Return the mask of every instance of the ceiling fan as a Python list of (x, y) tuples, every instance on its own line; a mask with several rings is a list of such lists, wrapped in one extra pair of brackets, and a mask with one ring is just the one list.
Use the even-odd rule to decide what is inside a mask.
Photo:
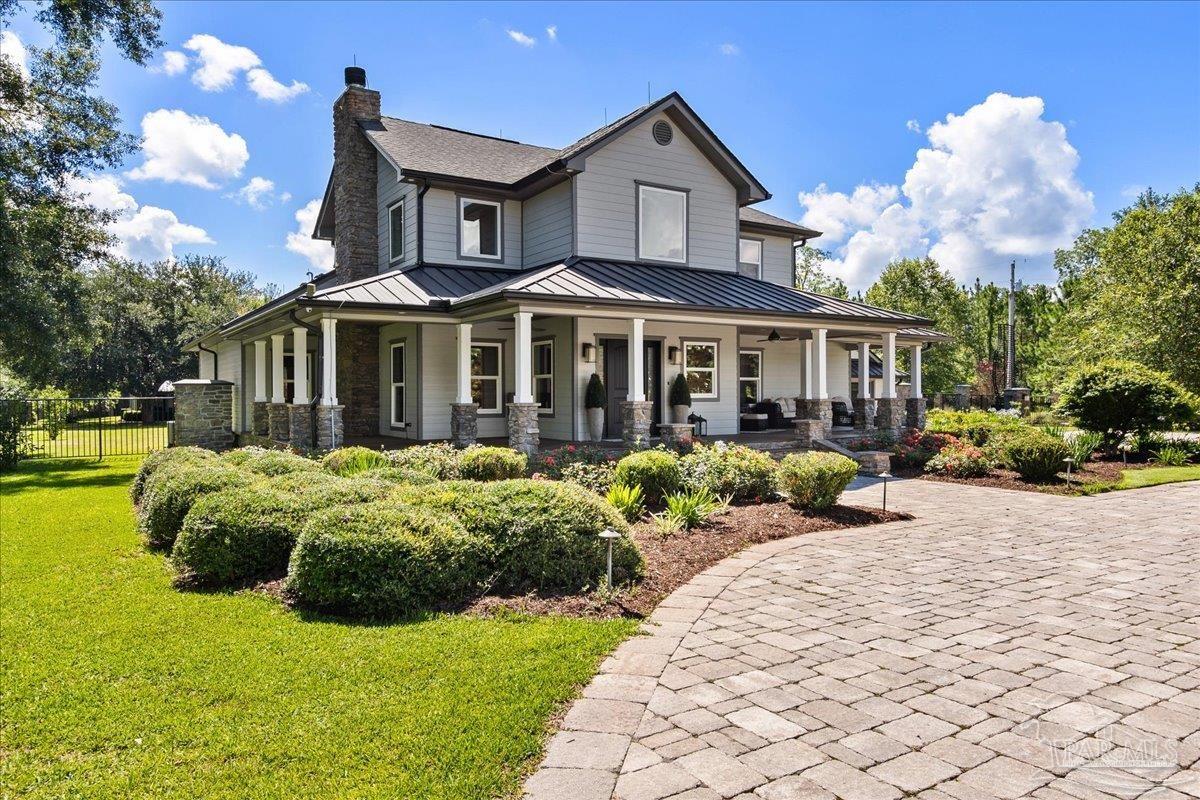
[(758, 340), (759, 343), (768, 342), (793, 341), (800, 338), (797, 336), (782, 336), (776, 329), (772, 329), (768, 335), (767, 338)]

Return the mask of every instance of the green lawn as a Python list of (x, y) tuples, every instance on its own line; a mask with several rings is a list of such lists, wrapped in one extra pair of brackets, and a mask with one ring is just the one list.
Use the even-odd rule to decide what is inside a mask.
[(1134, 470), (1123, 470), (1121, 480), (1112, 488), (1117, 489), (1128, 489), (1148, 487), (1168, 483), (1195, 480), (1200, 480), (1200, 465), (1190, 465), (1178, 467), (1156, 467)]
[(140, 454), (166, 446), (168, 438), (167, 424), (163, 422), (144, 424), (122, 423), (119, 417), (89, 418), (65, 425), (52, 440), (44, 425), (36, 425), (25, 427), (24, 432), (33, 457), (84, 458), (98, 456), (102, 445), (105, 456)]
[(517, 792), (522, 771), (538, 756), (547, 718), (592, 674), (601, 657), (635, 629), (632, 622), (559, 619), (485, 620), (446, 616), (406, 624), (362, 625), (304, 618), (257, 594), (183, 593), (173, 590), (165, 561), (138, 546), (126, 491), (138, 459), (124, 457), (102, 463), (27, 462), (16, 472), (0, 476), (0, 621), (3, 698), (0, 796), (94, 798), (157, 797), (308, 797), (487, 798)]

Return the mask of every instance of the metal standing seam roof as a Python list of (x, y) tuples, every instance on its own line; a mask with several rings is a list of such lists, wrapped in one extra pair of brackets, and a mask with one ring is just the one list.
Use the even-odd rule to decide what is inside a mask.
[[(873, 379), (882, 379), (883, 375), (883, 369), (882, 358), (872, 350), (869, 360), (869, 376)], [(859, 378), (858, 367), (858, 359), (853, 357), (850, 361), (850, 378)], [(910, 374), (898, 369), (894, 372), (898, 378), (908, 378)]]
[(334, 286), (315, 293), (311, 299), (317, 301), (410, 306), (427, 306), (436, 301), (450, 301), (485, 290), (514, 277), (514, 270), (426, 265), (395, 270), (353, 282)]

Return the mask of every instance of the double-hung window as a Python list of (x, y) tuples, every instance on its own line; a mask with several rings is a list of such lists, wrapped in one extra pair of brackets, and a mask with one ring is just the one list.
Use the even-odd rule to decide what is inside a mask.
[(762, 398), (762, 352), (758, 350), (741, 350), (739, 354), (739, 388), (740, 402), (743, 407), (755, 404)]
[(687, 233), (688, 197), (687, 192), (648, 185), (638, 184), (638, 258), (644, 260), (687, 263)]
[(406, 347), (404, 342), (396, 342), (391, 345), (390, 381), (391, 385), (391, 426), (402, 428), (406, 427), (405, 408), (406, 382), (405, 378), (406, 370), (405, 357)]
[(459, 198), (459, 257), (490, 259), (498, 260), (502, 258), (501, 247), (502, 205), (496, 201), (467, 198)]
[(400, 201), (389, 207), (388, 211), (389, 239), (389, 263), (402, 259), (404, 255), (404, 202)]
[(539, 413), (550, 415), (554, 414), (553, 353), (553, 340), (547, 340), (533, 343), (533, 367), (534, 399), (539, 405)]
[(478, 343), (471, 346), (471, 388), (472, 402), (478, 405), (479, 413), (498, 413), (502, 411), (502, 345), (498, 343)]
[[(295, 396), (295, 385), (294, 356), (286, 353), (283, 358), (284, 374), (284, 394), (286, 403), (293, 403)], [(313, 354), (309, 353), (306, 359), (307, 368), (306, 375), (310, 398), (314, 391), (313, 376)]]
[(718, 397), (717, 365), (717, 342), (684, 342), (684, 374), (693, 399), (714, 399)]
[(762, 279), (762, 258), (763, 242), (757, 239), (741, 238), (739, 242), (739, 273), (747, 277)]

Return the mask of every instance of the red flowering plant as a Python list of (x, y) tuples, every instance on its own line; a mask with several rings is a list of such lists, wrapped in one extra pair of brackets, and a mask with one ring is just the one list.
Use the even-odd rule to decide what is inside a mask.
[(961, 445), (961, 440), (951, 434), (936, 433), (913, 428), (908, 431), (894, 447), (892, 451), (894, 456), (903, 466), (922, 467), (945, 447)]
[(945, 446), (925, 464), (925, 471), (961, 478), (980, 477), (986, 476), (992, 470), (993, 463), (980, 447), (965, 442), (959, 442)]
[(537, 472), (544, 473), (547, 477), (557, 480), (562, 479), (564, 470), (574, 464), (602, 464), (616, 461), (616, 456), (600, 448), (568, 444), (539, 455), (535, 458), (531, 468)]

